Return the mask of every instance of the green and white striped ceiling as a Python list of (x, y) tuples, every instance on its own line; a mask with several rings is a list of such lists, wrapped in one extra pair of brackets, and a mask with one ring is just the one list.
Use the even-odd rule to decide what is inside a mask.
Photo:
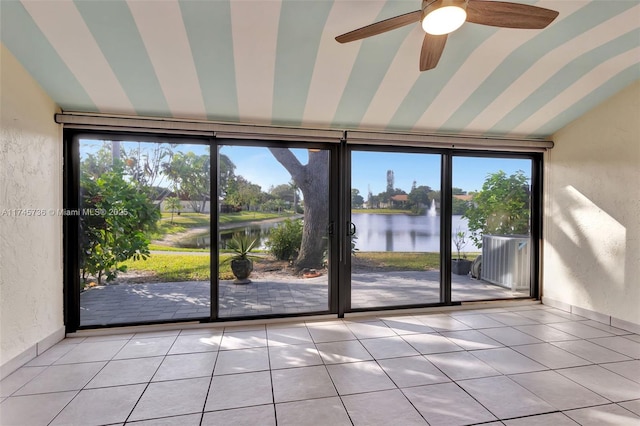
[(561, 16), (545, 30), (500, 29), (468, 23), (451, 35), (437, 69), (421, 73), (417, 69), (423, 33), (418, 23), (361, 41), (340, 45), (333, 37), (369, 23), (419, 9), (421, 0), (126, 0), (22, 0), (1, 0), (1, 40), (63, 110), (322, 128), (393, 130), (451, 134), (545, 138), (640, 77), (640, 0), (513, 0), (558, 10)]

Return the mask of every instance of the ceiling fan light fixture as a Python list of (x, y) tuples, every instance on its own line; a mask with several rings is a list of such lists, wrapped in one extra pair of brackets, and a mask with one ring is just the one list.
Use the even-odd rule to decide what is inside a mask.
[(427, 34), (436, 35), (441, 35), (448, 34), (458, 29), (466, 20), (467, 15), (466, 10), (467, 0), (436, 0), (423, 9), (422, 27)]

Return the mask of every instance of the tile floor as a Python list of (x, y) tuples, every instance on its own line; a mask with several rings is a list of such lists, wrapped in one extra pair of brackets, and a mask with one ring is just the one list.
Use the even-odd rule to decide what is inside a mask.
[(22, 425), (273, 425), (463, 425), (467, 424), (506, 425), (640, 425), (640, 336), (539, 304), (480, 310), (394, 316), (385, 313), (374, 317), (233, 327), (217, 327), (158, 332), (67, 338), (0, 382), (0, 425)]

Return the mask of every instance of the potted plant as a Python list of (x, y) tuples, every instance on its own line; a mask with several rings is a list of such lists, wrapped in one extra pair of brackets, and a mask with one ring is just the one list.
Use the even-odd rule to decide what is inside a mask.
[(461, 258), (461, 250), (466, 246), (467, 242), (466, 237), (466, 233), (458, 229), (452, 238), (457, 251), (457, 259), (452, 259), (452, 273), (459, 275), (467, 275), (470, 271), (472, 262), (470, 260), (466, 259), (466, 255), (463, 253)]
[(252, 282), (248, 279), (253, 269), (253, 260), (258, 257), (249, 255), (249, 254), (256, 246), (258, 242), (258, 238), (250, 239), (245, 235), (235, 234), (227, 244), (227, 248), (231, 250), (234, 254), (231, 256), (226, 258), (223, 262), (230, 262), (232, 272), (236, 279), (232, 282), (235, 284), (247, 284)]

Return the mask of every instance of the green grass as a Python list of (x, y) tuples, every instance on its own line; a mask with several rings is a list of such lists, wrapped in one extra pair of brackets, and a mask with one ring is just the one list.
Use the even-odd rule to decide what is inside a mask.
[(210, 277), (209, 267), (210, 257), (206, 256), (181, 255), (177, 254), (153, 254), (145, 260), (129, 260), (123, 263), (127, 266), (128, 271), (150, 272), (154, 277), (154, 281), (179, 281), (202, 280), (208, 280)]
[[(153, 276), (148, 281), (170, 282), (187, 281), (210, 280), (210, 256), (202, 255), (174, 254), (169, 251), (165, 254), (154, 253), (146, 260), (135, 261), (131, 260), (124, 263), (128, 267), (128, 271), (145, 272)], [(363, 269), (370, 268), (380, 270), (412, 271), (436, 269), (440, 269), (440, 253), (375, 252), (358, 252), (352, 259), (353, 265)], [(223, 280), (229, 280), (234, 278), (230, 267), (230, 262), (223, 262), (223, 260), (232, 254), (225, 253), (220, 256), (219, 278)], [(466, 253), (468, 259), (473, 261), (480, 253)]]
[(168, 246), (156, 244), (149, 244), (149, 250), (153, 251), (174, 252), (193, 252), (208, 253), (210, 249), (188, 248), (184, 248)]
[[(161, 239), (166, 235), (181, 233), (193, 228), (206, 227), (210, 226), (210, 221), (209, 214), (195, 213), (181, 213), (180, 215), (174, 214), (172, 222), (170, 212), (163, 212), (160, 220), (157, 224), (157, 229), (151, 232), (148, 237), (152, 240), (157, 240)], [(239, 223), (244, 222), (259, 221), (284, 217), (291, 217), (290, 213), (281, 214), (275, 213), (253, 212), (242, 211), (237, 213), (225, 213), (220, 215), (219, 220), (220, 224)]]
[[(181, 213), (180, 215), (174, 214), (173, 222), (176, 226), (180, 226), (186, 228), (200, 227), (209, 225), (209, 214), (195, 213)], [(161, 222), (166, 222), (170, 224), (171, 220), (171, 213), (163, 212), (161, 218)]]
[(149, 234), (149, 238), (152, 240), (162, 239), (166, 235), (184, 232), (192, 228), (209, 226), (209, 214), (191, 213), (181, 213), (180, 215), (174, 214), (173, 223), (171, 220), (171, 213), (163, 212), (160, 220), (158, 221), (156, 229)]
[[(152, 281), (167, 282), (210, 280), (210, 256), (180, 255), (182, 254), (160, 254), (154, 253), (145, 260), (129, 260), (124, 262), (129, 272), (133, 271), (150, 273), (153, 277)], [(225, 280), (234, 278), (228, 261), (219, 266), (219, 274), (220, 278)], [(220, 261), (228, 256), (222, 255)]]
[[(440, 269), (440, 254), (431, 252), (427, 253), (387, 252), (357, 252), (351, 261), (356, 265), (364, 267), (373, 267), (382, 269), (397, 270), (419, 270)], [(467, 253), (467, 259), (472, 260), (476, 258), (480, 253)]]
[(255, 212), (242, 211), (237, 213), (228, 213), (220, 214), (219, 221), (220, 224), (243, 222), (254, 221), (258, 221), (291, 216), (290, 213), (279, 214), (277, 213)]

